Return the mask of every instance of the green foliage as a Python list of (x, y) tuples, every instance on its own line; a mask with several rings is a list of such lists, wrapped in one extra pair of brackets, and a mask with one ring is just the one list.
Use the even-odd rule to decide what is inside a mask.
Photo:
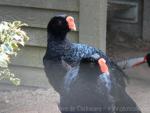
[(27, 26), (27, 24), (20, 22), (22, 21), (6, 22), (4, 21), (0, 23), (0, 80), (5, 79), (6, 79), (10, 80), (13, 84), (18, 85), (20, 84), (20, 79), (15, 77), (16, 76), (12, 73), (10, 71), (8, 68), (8, 64), (10, 63), (10, 59), (12, 56), (16, 56), (18, 51), (20, 50), (20, 47), (25, 45), (25, 44), (29, 39), (29, 38), (25, 32), (20, 28), (23, 26)]

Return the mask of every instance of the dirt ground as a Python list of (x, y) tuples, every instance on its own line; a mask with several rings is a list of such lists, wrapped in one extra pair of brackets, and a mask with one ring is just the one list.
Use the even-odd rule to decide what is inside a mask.
[[(58, 110), (57, 104), (59, 101), (59, 96), (52, 88), (48, 89), (36, 89), (32, 90), (27, 88), (26, 89), (22, 88), (22, 89), (15, 91), (1, 91), (0, 94), (0, 113), (60, 113), (59, 108)], [(131, 97), (135, 100), (138, 106), (139, 106), (143, 113), (150, 113), (150, 99), (149, 101), (150, 95), (150, 70), (146, 64), (145, 65), (137, 67), (138, 68), (129, 69), (125, 70), (130, 79), (130, 81), (128, 85), (127, 86), (127, 91)], [(140, 40), (142, 39), (136, 40), (131, 38), (125, 34), (123, 33), (119, 33), (115, 34), (115, 38), (109, 39), (107, 49), (108, 55), (114, 60), (118, 60), (125, 59), (131, 57), (138, 56), (142, 56), (146, 54), (150, 48), (150, 43), (146, 41)]]
[(134, 69), (130, 69), (126, 70), (126, 72), (130, 78), (130, 82), (127, 87), (128, 94), (133, 98), (142, 111), (142, 113), (150, 113), (150, 99), (149, 101), (150, 95), (150, 71), (149, 67), (146, 66), (148, 65), (144, 65), (139, 67), (138, 67)]
[(60, 113), (58, 107), (57, 108), (57, 104), (59, 101), (59, 97), (57, 93), (51, 88), (52, 89), (42, 89), (32, 90), (24, 89), (16, 91), (2, 92), (0, 92), (0, 113)]
[[(22, 87), (22, 89), (15, 91), (10, 91), (0, 92), (0, 113), (60, 113), (59, 108), (58, 110), (57, 104), (59, 101), (59, 96), (52, 88), (48, 89), (38, 89), (34, 90), (24, 89)], [(148, 65), (145, 65), (132, 69), (125, 70), (125, 71), (128, 75), (130, 77), (130, 81), (127, 87), (128, 94), (133, 98), (142, 111), (142, 113), (150, 113), (150, 99), (149, 101), (150, 95), (150, 73), (150, 69), (146, 66)]]

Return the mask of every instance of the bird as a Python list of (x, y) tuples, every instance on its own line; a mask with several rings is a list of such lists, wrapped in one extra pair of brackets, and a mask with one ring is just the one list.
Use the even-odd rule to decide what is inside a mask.
[[(56, 79), (58, 78), (57, 76), (60, 72), (60, 75), (62, 75), (62, 73), (66, 73), (66, 70), (65, 68), (69, 69), (71, 71), (67, 71), (69, 73), (67, 74), (68, 76), (71, 72), (75, 79), (76, 74), (72, 73), (72, 69), (73, 70), (79, 71), (78, 67), (80, 63), (81, 59), (83, 61), (87, 59), (93, 61), (91, 60), (97, 59), (93, 57), (101, 57), (105, 58), (108, 64), (111, 65), (110, 63), (111, 63), (108, 57), (100, 50), (93, 47), (89, 46), (85, 44), (72, 43), (65, 37), (67, 37), (67, 33), (72, 30), (76, 30), (76, 26), (74, 22), (74, 18), (70, 16), (63, 15), (59, 15), (54, 17), (53, 17), (48, 24), (47, 29), (47, 36), (48, 34), (47, 43), (47, 47), (45, 55), (43, 59), (43, 62), (46, 68), (49, 68), (44, 70), (48, 71), (46, 70), (51, 69), (57, 67), (57, 68), (53, 70), (59, 70), (59, 72), (55, 73), (53, 73), (53, 78), (49, 79), (51, 80), (55, 78)], [(58, 91), (60, 88), (61, 87), (56, 87), (54, 88)], [(56, 85), (60, 83), (55, 84), (57, 82), (54, 82), (54, 86), (58, 86), (60, 85)], [(48, 66), (50, 65), (48, 64), (53, 64), (50, 69)], [(63, 69), (62, 65), (63, 63), (64, 67)], [(50, 82), (53, 84), (53, 81)], [(66, 79), (70, 79), (68, 78), (66, 77)], [(60, 77), (63, 77), (62, 76), (58, 76)], [(55, 77), (56, 74), (56, 78)], [(60, 78), (62, 79), (64, 78)], [(66, 62), (68, 63), (65, 63)]]
[(124, 60), (118, 61), (117, 64), (120, 68), (124, 70), (129, 68), (133, 68), (141, 65), (147, 63), (149, 68), (150, 66), (150, 53), (147, 53), (145, 56), (137, 57), (128, 58)]
[(146, 55), (144, 60), (148, 65), (150, 68), (150, 53), (146, 53), (148, 54)]
[[(59, 108), (62, 113), (141, 113), (141, 112), (136, 104), (126, 92), (126, 87), (125, 78), (127, 78), (126, 74), (122, 70), (119, 66), (115, 63), (103, 52), (101, 50), (86, 44), (76, 43), (72, 43), (68, 40), (67, 35), (71, 30), (76, 30), (75, 20), (72, 16), (64, 15), (58, 15), (51, 18), (47, 26), (47, 45), (46, 52), (43, 58), (43, 62), (45, 71), (48, 79), (51, 84), (56, 91), (60, 94), (60, 101)], [(105, 78), (105, 71), (102, 70), (101, 64), (105, 64), (104, 66), (108, 68), (109, 70)], [(109, 80), (109, 84), (106, 86), (105, 81), (108, 76)]]

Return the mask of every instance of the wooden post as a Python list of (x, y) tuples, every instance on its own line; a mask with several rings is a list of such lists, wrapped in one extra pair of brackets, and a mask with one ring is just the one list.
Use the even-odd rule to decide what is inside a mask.
[(106, 50), (106, 31), (107, 13), (107, 0), (80, 0), (80, 10), (79, 15), (80, 19), (79, 34), (79, 42), (82, 43), (86, 43), (99, 48), (105, 52)]
[(143, 38), (146, 40), (150, 40), (150, 17), (149, 13), (150, 9), (150, 1), (148, 0), (142, 0), (144, 1), (143, 8)]

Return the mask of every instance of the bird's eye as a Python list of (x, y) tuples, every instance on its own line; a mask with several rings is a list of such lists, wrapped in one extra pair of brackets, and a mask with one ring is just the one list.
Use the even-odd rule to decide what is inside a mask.
[(62, 23), (63, 22), (59, 20), (58, 23), (58, 25), (61, 25)]

